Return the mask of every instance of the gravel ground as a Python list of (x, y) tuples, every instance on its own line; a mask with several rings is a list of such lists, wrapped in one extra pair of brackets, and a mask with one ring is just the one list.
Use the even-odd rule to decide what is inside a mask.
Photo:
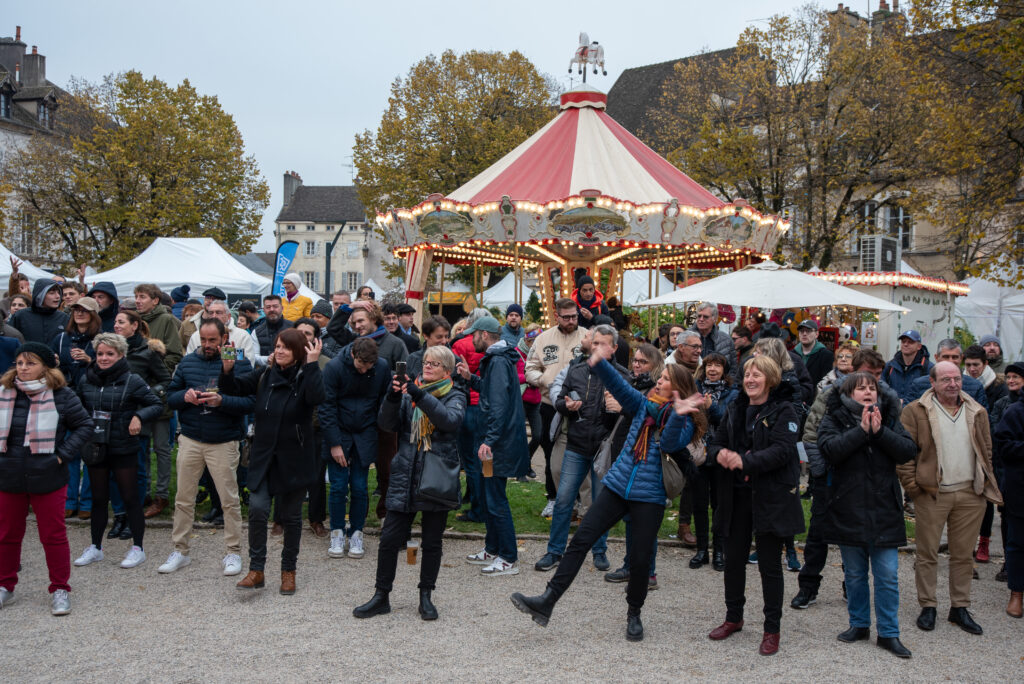
[[(843, 679), (889, 681), (1021, 681), (1024, 677), (1024, 622), (1005, 616), (1006, 585), (992, 581), (999, 563), (978, 566), (982, 579), (974, 583), (974, 614), (986, 635), (973, 637), (946, 622), (945, 571), (940, 562), (940, 618), (935, 632), (925, 633), (913, 626), (917, 610), (911, 556), (900, 555), (903, 640), (915, 656), (902, 662), (870, 643), (842, 644), (834, 638), (847, 624), (837, 552), (831, 555), (818, 604), (803, 612), (790, 609), (787, 602), (797, 590), (796, 575), (787, 572), (781, 650), (774, 658), (759, 657), (761, 598), (756, 567), (748, 567), (748, 627), (725, 642), (710, 642), (706, 634), (724, 618), (722, 575), (706, 568), (694, 572), (685, 565), (692, 552), (665, 548), (658, 559), (660, 589), (650, 595), (643, 614), (647, 640), (637, 645), (626, 642), (623, 585), (608, 584), (588, 561), (545, 630), (514, 609), (508, 598), (512, 592), (540, 593), (548, 576), (531, 568), (544, 549), (542, 541), (523, 541), (521, 574), (487, 579), (461, 559), (480, 548), (478, 540), (448, 539), (435, 600), (441, 619), (428, 624), (417, 617), (417, 573), (401, 558), (391, 614), (364, 621), (352, 618), (351, 609), (372, 596), (377, 538), (368, 536), (366, 558), (330, 560), (326, 557), (327, 540), (304, 534), (294, 597), (277, 594), (279, 538), (271, 538), (268, 589), (244, 595), (233, 588), (236, 579), (221, 576), (222, 532), (197, 528), (192, 544), (193, 565), (166, 577), (155, 572), (171, 550), (169, 529), (149, 529), (146, 563), (130, 571), (117, 567), (129, 542), (107, 542), (105, 561), (71, 571), (73, 614), (58, 619), (49, 615), (45, 564), (33, 521), (29, 523), (16, 602), (0, 611), (0, 647), (3, 681), (225, 681), (243, 678), (255, 681), (339, 680), (388, 681), (638, 680), (659, 681), (686, 679), (820, 681)], [(89, 543), (86, 526), (69, 527), (73, 558)], [(622, 544), (610, 545), (612, 563), (621, 560)]]

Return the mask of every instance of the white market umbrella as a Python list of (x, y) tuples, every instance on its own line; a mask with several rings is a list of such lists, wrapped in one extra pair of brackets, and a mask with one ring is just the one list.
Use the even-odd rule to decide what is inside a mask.
[(847, 287), (842, 286), (769, 260), (758, 264), (653, 298), (638, 302), (639, 307), (677, 304), (687, 302), (707, 301), (730, 305), (756, 307), (763, 309), (784, 309), (842, 305), (884, 311), (907, 311), (903, 307)]

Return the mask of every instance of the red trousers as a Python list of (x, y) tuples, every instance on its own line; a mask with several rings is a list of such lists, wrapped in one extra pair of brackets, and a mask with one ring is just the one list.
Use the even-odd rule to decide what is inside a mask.
[(22, 541), (25, 535), (27, 514), (30, 506), (35, 513), (40, 541), (43, 545), (50, 579), (49, 593), (61, 589), (70, 591), (69, 581), (71, 568), (70, 548), (63, 516), (67, 488), (62, 487), (47, 494), (20, 494), (0, 492), (0, 585), (10, 591), (14, 590), (18, 580)]

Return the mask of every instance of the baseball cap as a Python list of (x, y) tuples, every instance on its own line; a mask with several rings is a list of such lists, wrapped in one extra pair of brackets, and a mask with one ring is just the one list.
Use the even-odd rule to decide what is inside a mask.
[(798, 324), (798, 329), (809, 329), (814, 331), (818, 331), (818, 326), (817, 322), (813, 319), (805, 319)]
[(100, 309), (98, 302), (93, 297), (83, 296), (76, 301), (73, 306), (77, 306), (94, 313), (99, 313)]
[(905, 337), (917, 343), (921, 343), (922, 341), (920, 334), (914, 330), (903, 331), (899, 336), (899, 340)]
[(476, 322), (464, 332), (468, 335), (476, 331), (484, 331), (489, 333), (496, 334), (500, 332), (500, 327), (496, 319), (490, 316), (484, 316), (476, 320)]

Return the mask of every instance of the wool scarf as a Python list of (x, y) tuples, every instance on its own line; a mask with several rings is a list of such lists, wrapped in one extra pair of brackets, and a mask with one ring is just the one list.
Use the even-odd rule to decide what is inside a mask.
[(385, 335), (389, 334), (386, 328), (382, 324), (377, 330), (369, 334), (364, 336), (365, 337), (371, 339), (378, 340)]
[[(431, 447), (431, 436), (435, 428), (423, 411), (413, 401), (413, 412), (411, 421), (410, 442), (416, 444), (418, 449), (428, 451)], [(450, 392), (453, 386), (453, 379), (449, 377), (444, 379), (430, 383), (424, 384), (422, 378), (417, 378), (416, 384), (423, 392), (432, 394), (435, 398), (442, 398)]]
[(32, 454), (44, 454), (53, 453), (55, 449), (56, 433), (60, 417), (55, 405), (54, 394), (44, 380), (24, 381), (15, 379), (16, 389), (0, 388), (0, 452), (7, 452), (7, 440), (10, 432), (16, 398), (19, 390), (27, 395), (31, 401), (25, 429), (25, 439), (24, 446), (28, 446)]
[(657, 394), (654, 388), (647, 395), (645, 416), (633, 449), (633, 460), (635, 464), (646, 461), (652, 431), (662, 429), (666, 423), (672, 408), (672, 404), (668, 399)]

